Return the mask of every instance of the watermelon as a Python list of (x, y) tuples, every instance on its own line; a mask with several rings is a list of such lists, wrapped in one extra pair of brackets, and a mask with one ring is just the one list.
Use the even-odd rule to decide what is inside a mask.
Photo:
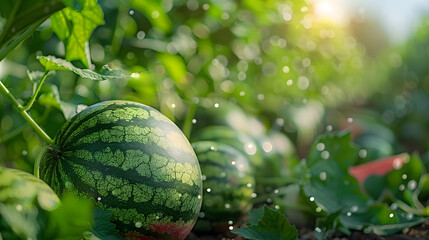
[(262, 153), (260, 149), (256, 143), (252, 138), (245, 134), (230, 127), (222, 126), (211, 126), (202, 129), (195, 134), (192, 138), (192, 142), (201, 141), (209, 141), (220, 142), (231, 146), (235, 148), (241, 152), (245, 156), (251, 160), (251, 163), (255, 168), (262, 167), (263, 163)]
[(225, 144), (211, 141), (200, 141), (192, 144), (200, 162), (201, 169), (203, 176), (203, 184), (204, 196), (200, 216), (195, 226), (194, 231), (199, 232), (223, 232), (238, 222), (242, 216), (252, 208), (252, 197), (254, 197), (254, 187), (255, 183), (252, 169), (248, 160), (244, 155), (234, 148)]
[(261, 135), (265, 132), (265, 127), (256, 117), (250, 116), (238, 105), (232, 101), (228, 101), (224, 99), (212, 98), (202, 98), (199, 103), (196, 110), (195, 116), (196, 121), (194, 125), (200, 129), (210, 126), (226, 126), (232, 128), (237, 131), (242, 132), (251, 136), (257, 137)]
[(8, 168), (0, 167), (0, 203), (5, 204), (13, 204), (20, 205), (16, 208), (26, 211), (25, 210), (34, 207), (33, 200), (37, 199), (39, 205), (44, 209), (50, 211), (58, 207), (60, 202), (59, 198), (51, 188), (43, 181), (26, 172), (20, 170)]
[(201, 172), (197, 158), (189, 142), (178, 127), (166, 117), (156, 110), (146, 105), (127, 101), (106, 101), (88, 107), (66, 122), (54, 139), (54, 143), (44, 156), (40, 166), (40, 175), (61, 197), (64, 192), (70, 192), (76, 195), (93, 199), (96, 207), (112, 212), (111, 220), (124, 238), (129, 239), (184, 239), (191, 230), (199, 213), (202, 199), (202, 187)]
[[(45, 183), (41, 180), (28, 173), (15, 169), (0, 167), (0, 240), (2, 235), (4, 239), (36, 239), (39, 231), (39, 225), (37, 225), (40, 215), (39, 216), (40, 210), (52, 211), (60, 206), (60, 200), (53, 190)], [(33, 220), (35, 224), (31, 224)]]
[(279, 177), (283, 178), (291, 176), (290, 168), (298, 163), (298, 159), (295, 152), (295, 148), (293, 144), (289, 138), (281, 132), (275, 130), (271, 130), (256, 140), (258, 145), (262, 151), (263, 158), (264, 160), (264, 164), (262, 168), (259, 168), (259, 175), (265, 177), (270, 178)]

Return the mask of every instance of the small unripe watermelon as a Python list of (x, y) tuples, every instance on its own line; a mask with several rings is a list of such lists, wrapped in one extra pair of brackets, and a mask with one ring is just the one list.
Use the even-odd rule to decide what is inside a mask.
[(254, 188), (255, 182), (252, 169), (248, 160), (244, 155), (234, 148), (225, 144), (211, 141), (200, 141), (192, 144), (200, 162), (201, 169), (203, 176), (203, 184), (204, 196), (200, 216), (194, 229), (195, 231), (204, 232), (223, 232), (227, 230), (229, 226), (233, 226), (246, 213), (252, 208), (252, 199), (254, 196)]
[(230, 127), (222, 126), (210, 126), (197, 131), (193, 138), (193, 142), (200, 141), (209, 141), (220, 142), (229, 145), (233, 147), (239, 151), (250, 160), (252, 165), (256, 168), (262, 167), (263, 163), (262, 153), (259, 147), (253, 139), (247, 135)]
[(64, 191), (93, 199), (97, 207), (112, 212), (112, 221), (123, 237), (130, 239), (184, 239), (191, 230), (199, 213), (202, 199), (202, 187), (200, 167), (195, 154), (189, 142), (178, 127), (166, 117), (156, 110), (146, 105), (125, 101), (106, 101), (88, 107), (66, 122), (54, 139), (54, 144), (46, 154), (40, 166), (42, 178), (61, 196)]
[(0, 167), (0, 203), (3, 204), (8, 205), (12, 204), (18, 211), (25, 211), (31, 209), (34, 205), (35, 198), (42, 209), (50, 211), (55, 209), (60, 205), (60, 201), (58, 197), (55, 193), (46, 183), (30, 174), (26, 172), (15, 169)]

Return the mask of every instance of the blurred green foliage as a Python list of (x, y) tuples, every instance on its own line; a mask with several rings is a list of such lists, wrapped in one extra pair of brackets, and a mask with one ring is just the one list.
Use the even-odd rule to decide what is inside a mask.
[[(23, 105), (30, 100), (45, 68), (38, 60), (50, 55), (70, 61), (75, 65), (64, 68), (74, 71), (62, 71), (58, 64), (61, 60), (53, 60), (56, 73), (49, 75), (35, 103), (29, 113), (52, 139), (64, 122), (81, 107), (109, 99), (125, 99), (139, 102), (155, 107), (181, 127), (190, 136), (209, 125), (223, 125), (245, 133), (254, 138), (264, 157), (269, 158), (271, 150), (278, 151), (268, 167), (279, 170), (275, 175), (286, 176), (297, 175), (296, 169), (282, 170), (298, 163), (296, 154), (302, 157), (318, 151), (309, 148), (312, 141), (319, 132), (348, 128), (352, 132), (350, 139), (358, 145), (350, 151), (351, 159), (355, 164), (406, 151), (427, 152), (423, 157), (423, 166), (429, 166), (427, 113), (429, 98), (429, 69), (426, 65), (429, 54), (429, 20), (425, 19), (411, 40), (400, 46), (382, 48), (385, 34), (375, 45), (369, 42), (365, 31), (360, 31), (357, 24), (349, 28), (337, 25), (328, 19), (318, 18), (311, 2), (302, 1), (254, 0), (232, 1), (223, 0), (201, 1), (193, 0), (131, 1), (109, 0), (97, 2), (93, 0), (50, 1), (38, 0), (32, 8), (28, 1), (18, 1), (18, 8), (14, 9), (15, 1), (5, 0), (0, 11), (0, 80)], [(1, 165), (32, 172), (34, 162), (45, 143), (20, 116), (6, 97), (0, 95), (0, 159)], [(341, 179), (350, 177), (344, 174), (344, 166), (336, 164), (332, 169)], [(318, 221), (324, 226), (337, 226), (336, 217)], [(315, 203), (305, 200), (306, 209), (314, 216)], [(86, 76), (97, 73), (108, 80), (94, 81)], [(279, 135), (287, 149), (275, 145), (274, 135)], [(4, 58), (4, 49), (17, 45), (24, 41)], [(305, 193), (293, 187), (285, 190), (301, 196)], [(28, 38), (24, 30), (38, 27)], [(395, 192), (396, 197), (407, 202), (407, 196)], [(421, 188), (427, 189), (427, 178), (422, 178)], [(13, 11), (17, 12), (10, 24), (7, 20)], [(387, 186), (393, 189), (396, 183), (391, 181)], [(385, 205), (373, 209), (384, 211)], [(117, 77), (120, 72), (129, 77)], [(329, 209), (331, 214), (339, 214), (333, 209)], [(370, 22), (372, 29), (379, 29)]]

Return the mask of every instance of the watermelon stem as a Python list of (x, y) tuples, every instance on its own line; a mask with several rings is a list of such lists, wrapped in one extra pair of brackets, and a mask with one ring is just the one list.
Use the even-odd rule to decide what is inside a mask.
[[(53, 141), (34, 120), (28, 113), (24, 106), (21, 105), (11, 93), (3, 83), (4, 82), (0, 81), (0, 90), (3, 94), (3, 95), (7, 97), (17, 109), (20, 114), (30, 125), (39, 135), (41, 137), (47, 142), (52, 145)], [(39, 90), (36, 90), (35, 94), (37, 94)], [(43, 76), (46, 77), (47, 73)], [(43, 81), (41, 81), (42, 85)], [(40, 91), (40, 86), (39, 89)], [(32, 105), (31, 101), (30, 102)]]
[(189, 107), (188, 110), (185, 120), (182, 127), (182, 131), (187, 138), (190, 139), (190, 136), (192, 128), (192, 121), (194, 117), (197, 107), (197, 105), (192, 103)]
[(34, 165), (34, 175), (36, 178), (40, 178), (40, 173), (39, 168), (40, 170), (40, 164), (43, 157), (48, 150), (49, 149), (49, 145), (45, 145), (47, 146), (44, 146), (36, 159)]
[(34, 103), (39, 92), (45, 80), (48, 75), (49, 71), (46, 71), (42, 77), (38, 86), (27, 105), (21, 107), (23, 108), (19, 109), (22, 110), (26, 111), (30, 109)]

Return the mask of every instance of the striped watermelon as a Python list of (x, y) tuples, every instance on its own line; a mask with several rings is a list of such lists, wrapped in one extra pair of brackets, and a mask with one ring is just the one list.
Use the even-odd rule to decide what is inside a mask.
[(93, 199), (97, 207), (112, 212), (112, 220), (123, 237), (130, 239), (184, 239), (192, 229), (200, 210), (202, 195), (201, 174), (197, 158), (190, 144), (179, 128), (166, 117), (154, 109), (142, 104), (125, 101), (106, 101), (88, 107), (66, 122), (54, 140), (54, 144), (46, 154), (40, 166), (41, 176), (60, 196), (66, 191)]
[(198, 157), (203, 175), (203, 185), (204, 195), (201, 213), (194, 229), (201, 232), (216, 231), (222, 232), (228, 229), (228, 226), (234, 224), (246, 213), (252, 208), (252, 195), (254, 192), (254, 187), (255, 183), (252, 170), (248, 159), (237, 150), (232, 147), (222, 143), (218, 143), (211, 141), (203, 141), (199, 142), (194, 142), (192, 145)]
[(192, 139), (192, 142), (201, 141), (209, 141), (220, 142), (231, 146), (238, 150), (245, 156), (251, 160), (251, 163), (255, 168), (262, 167), (263, 163), (262, 153), (258, 146), (252, 138), (245, 134), (232, 128), (224, 126), (212, 126), (201, 129)]
[(46, 183), (30, 174), (16, 169), (0, 167), (0, 204), (4, 204), (6, 205), (11, 204), (16, 205), (16, 209), (20, 211), (25, 211), (34, 207), (34, 199), (37, 199), (38, 204), (44, 209), (50, 211), (58, 207), (61, 202), (55, 193)]

